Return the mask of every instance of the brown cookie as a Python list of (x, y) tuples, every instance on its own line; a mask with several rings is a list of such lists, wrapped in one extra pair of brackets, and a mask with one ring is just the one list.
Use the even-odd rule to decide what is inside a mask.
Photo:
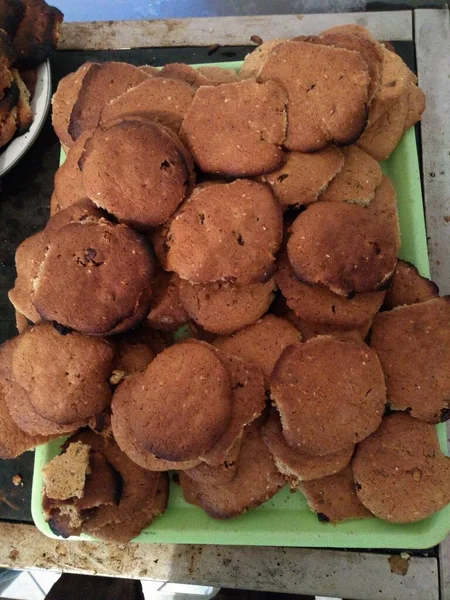
[(399, 234), (397, 228), (386, 227), (385, 217), (368, 208), (346, 203), (320, 202), (308, 207), (295, 221), (291, 228), (291, 235), (287, 244), (288, 257), (294, 273), (300, 279), (308, 283), (325, 285), (334, 293), (344, 296), (383, 289), (387, 285), (395, 270), (399, 245)]
[(423, 113), (426, 107), (426, 98), (422, 89), (418, 87), (416, 82), (410, 80), (407, 85), (408, 109), (404, 126), (404, 130), (406, 131), (420, 120)]
[(127, 116), (140, 116), (164, 125), (178, 133), (186, 113), (193, 99), (195, 93), (192, 87), (182, 81), (158, 77), (154, 77), (146, 80), (122, 94), (105, 105), (101, 113), (101, 123)]
[(366, 124), (368, 96), (370, 80), (368, 68), (360, 53), (344, 49), (302, 42), (287, 41), (272, 49), (257, 78), (260, 82), (274, 81), (278, 83), (287, 91), (288, 97), (287, 115), (288, 125), (285, 147), (292, 151), (311, 152), (324, 148), (331, 142), (341, 145), (351, 144), (360, 136)]
[(179, 280), (178, 286), (181, 302), (190, 317), (204, 329), (213, 333), (224, 335), (229, 334), (255, 322), (267, 311), (274, 297), (275, 281), (271, 279), (265, 283), (245, 284), (219, 282), (207, 284), (192, 284), (185, 280)]
[(225, 462), (217, 466), (212, 466), (203, 462), (195, 467), (183, 471), (184, 475), (196, 482), (205, 485), (216, 486), (225, 485), (233, 481), (237, 475), (237, 467), (236, 462)]
[(225, 519), (234, 517), (260, 505), (274, 496), (285, 484), (284, 478), (276, 468), (270, 453), (262, 439), (260, 427), (256, 424), (246, 429), (237, 463), (237, 475), (232, 481), (226, 484), (214, 486), (208, 482), (196, 482), (181, 472), (180, 481), (184, 497), (187, 502), (198, 505), (210, 516), (217, 519)]
[(263, 373), (266, 378), (270, 378), (275, 364), (283, 351), (287, 346), (300, 342), (301, 338), (299, 331), (286, 320), (268, 314), (257, 322), (227, 337), (218, 337), (213, 344), (227, 354), (237, 356), (246, 362), (255, 364)]
[(91, 62), (86, 62), (73, 73), (68, 74), (59, 81), (57, 89), (52, 98), (52, 122), (54, 130), (60, 141), (64, 146), (69, 147), (73, 145), (75, 140), (69, 132), (69, 127), (72, 110), (76, 102), (84, 79), (89, 71), (95, 64)]
[(33, 111), (30, 104), (30, 93), (19, 73), (17, 69), (12, 69), (14, 79), (19, 89), (19, 97), (17, 105), (17, 135), (23, 135), (28, 131), (33, 121)]
[(90, 453), (90, 446), (78, 441), (68, 445), (64, 453), (58, 455), (45, 465), (42, 470), (45, 489), (45, 494), (48, 498), (58, 500), (67, 500), (74, 497), (79, 498), (83, 497), (87, 474), (89, 473)]
[(22, 334), (17, 340), (12, 356), (12, 375), (16, 383), (23, 387), (36, 411), (45, 418), (64, 425), (84, 420), (101, 411), (109, 405), (111, 398), (111, 393), (108, 381), (112, 369), (114, 350), (108, 342), (98, 338), (86, 337), (74, 332), (62, 335), (48, 322), (31, 328)]
[(199, 344), (179, 343), (158, 354), (144, 372), (124, 382), (114, 393), (115, 398), (125, 394), (129, 396), (130, 410), (129, 425), (136, 438), (146, 449), (157, 457), (172, 461), (186, 461), (194, 459), (209, 451), (225, 432), (230, 423), (232, 406), (230, 378), (225, 368), (212, 350)]
[(395, 410), (408, 410), (413, 417), (432, 423), (436, 423), (450, 419), (450, 297), (446, 296), (407, 306), (400, 306), (391, 311), (378, 314), (374, 320), (370, 345), (378, 353), (386, 378), (387, 400)]
[(172, 214), (184, 199), (191, 186), (192, 171), (189, 157), (185, 149), (173, 132), (152, 122), (137, 117), (112, 123), (97, 129), (86, 147), (82, 171), (84, 187), (88, 196), (96, 204), (114, 215), (121, 221), (141, 229), (147, 229), (164, 223)]
[(150, 76), (157, 77), (160, 73), (160, 69), (156, 67), (149, 65), (143, 65), (138, 67)]
[(122, 62), (107, 62), (100, 64), (93, 64), (88, 70), (83, 79), (70, 115), (68, 131), (74, 141), (85, 131), (95, 129), (99, 123), (101, 112), (108, 102), (148, 79), (149, 75), (140, 69), (130, 64)]
[(387, 290), (384, 302), (384, 307), (390, 310), (398, 306), (414, 304), (430, 300), (439, 296), (439, 288), (434, 282), (420, 275), (416, 267), (411, 263), (402, 260), (398, 260), (395, 272)]
[(239, 71), (239, 79), (249, 79), (256, 78), (267, 59), (271, 51), (278, 45), (287, 40), (281, 39), (277, 39), (275, 40), (270, 40), (263, 43), (247, 54)]
[(17, 126), (18, 110), (16, 105), (15, 107), (11, 109), (8, 115), (4, 120), (0, 122), (0, 149), (4, 146), (13, 138), (17, 130)]
[(317, 515), (319, 521), (335, 523), (344, 521), (350, 519), (357, 519), (371, 517), (372, 515), (361, 502), (357, 495), (353, 478), (353, 473), (350, 465), (336, 474), (309, 481), (304, 481), (299, 483), (298, 487), (305, 496), (309, 506)]
[(328, 336), (313, 338), (304, 344), (296, 344), (286, 348), (275, 366), (270, 385), (271, 395), (280, 413), (284, 437), (289, 445), (307, 454), (323, 456), (349, 447), (371, 434), (380, 424), (386, 401), (386, 393), (383, 373), (377, 355), (363, 342), (351, 341), (344, 342)]
[(237, 77), (233, 70), (210, 66), (202, 67), (198, 69), (183, 63), (168, 63), (159, 72), (160, 77), (184, 81), (190, 85), (195, 89), (201, 86), (213, 86), (236, 81)]
[(259, 175), (270, 172), (280, 167), (284, 159), (281, 147), (285, 139), (286, 129), (286, 94), (282, 87), (271, 81), (259, 85), (253, 79), (216, 86), (207, 86), (199, 88), (188, 110), (181, 129), (181, 139), (186, 143), (199, 167), (205, 172), (238, 177)]
[(70, 149), (63, 164), (58, 169), (55, 174), (54, 181), (54, 189), (51, 201), (51, 215), (75, 203), (86, 199), (87, 195), (84, 189), (81, 171), (79, 167), (79, 161), (83, 153), (86, 141), (91, 137), (92, 131), (86, 131), (79, 137)]
[(269, 184), (284, 209), (308, 205), (314, 203), (341, 170), (344, 164), (344, 158), (342, 152), (335, 146), (331, 146), (315, 153), (291, 152), (286, 153), (286, 160), (283, 166), (276, 171), (262, 176), (261, 179)]
[(23, 19), (25, 12), (25, 6), (22, 0), (0, 0), (0, 28), (12, 38), (13, 38), (22, 19)]
[(375, 195), (375, 191), (382, 181), (382, 173), (380, 165), (369, 155), (355, 145), (352, 145), (342, 149), (345, 161), (342, 169), (334, 178), (325, 190), (320, 196), (320, 200), (330, 202), (347, 202), (365, 206), (369, 205)]
[(313, 456), (297, 451), (289, 446), (283, 436), (279, 415), (276, 409), (272, 407), (268, 421), (264, 425), (262, 429), (262, 435), (264, 441), (272, 455), (274, 461), (277, 468), (294, 487), (300, 481), (308, 481), (332, 475), (341, 471), (349, 464), (355, 447), (352, 445), (339, 451), (323, 456)]
[(114, 369), (109, 381), (113, 385), (118, 385), (122, 381), (131, 375), (144, 371), (153, 359), (155, 355), (147, 344), (139, 343), (132, 341), (128, 341), (125, 333), (122, 339), (117, 341), (116, 350), (116, 354), (114, 364)]
[(368, 438), (358, 445), (352, 464), (357, 493), (360, 500), (373, 514), (382, 519), (396, 523), (405, 523), (418, 521), (425, 518), (446, 506), (450, 501), (450, 459), (443, 454), (440, 448), (435, 427), (404, 414), (397, 413), (385, 417), (379, 429)]
[(270, 278), (274, 268), (274, 255), (280, 246), (282, 234), (282, 219), (280, 206), (273, 196), (268, 186), (249, 180), (237, 180), (231, 183), (219, 183), (197, 188), (175, 216), (162, 246), (166, 256), (166, 266), (182, 278), (195, 283), (208, 283), (216, 281), (234, 282), (243, 284), (265, 282)]
[(13, 39), (13, 47), (16, 54), (16, 65), (23, 68), (32, 68), (37, 66), (46, 60), (56, 49), (59, 38), (59, 31), (64, 15), (59, 9), (53, 6), (49, 6), (44, 0), (24, 0), (25, 13), (19, 23)]
[(373, 318), (382, 305), (385, 295), (384, 291), (376, 292), (358, 293), (349, 298), (335, 294), (323, 285), (313, 285), (303, 282), (296, 278), (285, 255), (280, 255), (277, 262), (278, 269), (275, 275), (276, 282), (288, 305), (299, 318), (307, 322), (345, 329), (354, 329), (363, 326)]
[(147, 316), (146, 322), (149, 327), (163, 331), (174, 331), (187, 322), (189, 317), (181, 301), (179, 291), (178, 279), (175, 274), (166, 272), (162, 269), (157, 269), (155, 276), (152, 282), (153, 293), (150, 312)]
[(219, 85), (225, 83), (229, 83), (236, 82), (238, 78), (234, 70), (227, 68), (220, 67), (214, 66), (205, 66), (197, 68), (197, 72), (208, 80), (205, 85)]
[(80, 223), (97, 221), (105, 217), (106, 213), (95, 205), (89, 199), (85, 198), (84, 200), (80, 200), (67, 207), (60, 210), (49, 219), (45, 227), (45, 231), (49, 233), (50, 242), (53, 233), (58, 231), (67, 225), (73, 223)]
[(354, 329), (346, 329), (330, 325), (326, 325), (319, 323), (309, 322), (299, 318), (291, 310), (292, 314), (285, 317), (298, 329), (301, 334), (303, 342), (315, 337), (322, 336), (332, 336), (340, 340), (345, 341), (355, 340), (356, 341), (364, 341), (368, 334), (372, 324), (372, 319), (358, 328)]
[(124, 225), (114, 225), (104, 219), (96, 220), (87, 220), (67, 225), (52, 235), (49, 247), (34, 283), (33, 303), (39, 314), (47, 320), (53, 320), (65, 326), (84, 333), (97, 334), (113, 333), (125, 328), (131, 328), (144, 318), (149, 309), (151, 296), (150, 281), (154, 267), (154, 261), (145, 238)]

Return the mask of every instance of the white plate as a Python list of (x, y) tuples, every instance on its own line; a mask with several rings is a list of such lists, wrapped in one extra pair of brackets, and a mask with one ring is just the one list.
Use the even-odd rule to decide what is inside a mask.
[(38, 67), (37, 74), (36, 90), (31, 102), (31, 106), (33, 113), (33, 122), (28, 132), (15, 138), (3, 151), (0, 148), (0, 177), (13, 167), (19, 161), (34, 142), (41, 130), (45, 121), (49, 109), (51, 98), (51, 74), (49, 61), (47, 60)]

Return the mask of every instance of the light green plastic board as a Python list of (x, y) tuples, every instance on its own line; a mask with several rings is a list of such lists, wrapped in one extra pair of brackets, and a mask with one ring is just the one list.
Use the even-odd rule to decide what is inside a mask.
[[(168, 510), (147, 529), (142, 532), (135, 541), (161, 543), (251, 545), (345, 548), (425, 549), (435, 545), (445, 538), (450, 529), (450, 505), (438, 513), (420, 522), (411, 524), (391, 524), (375, 518), (348, 521), (337, 525), (319, 522), (316, 517), (308, 508), (305, 500), (300, 492), (293, 493), (286, 487), (266, 504), (239, 517), (225, 521), (219, 521), (209, 518), (200, 508), (184, 503), (179, 487), (172, 483)], [(414, 128), (406, 133), (395, 151), (383, 165), (383, 170), (392, 180), (397, 192), (402, 242), (401, 257), (415, 264), (423, 276), (429, 276), (427, 244), (417, 151)], [(32, 497), (32, 513), (36, 526), (47, 536), (54, 537), (43, 517), (42, 508), (42, 467), (58, 453), (61, 439), (36, 448)], [(446, 452), (446, 437), (445, 424), (437, 425), (441, 446)], [(224, 63), (217, 65), (237, 69), (241, 63)], [(79, 539), (94, 539), (83, 534)]]

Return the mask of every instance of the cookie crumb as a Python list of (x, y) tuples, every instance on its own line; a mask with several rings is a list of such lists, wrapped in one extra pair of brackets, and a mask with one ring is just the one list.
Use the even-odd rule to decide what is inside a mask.
[(14, 485), (23, 487), (23, 478), (21, 474), (19, 473), (15, 475), (14, 475), (12, 479), (13, 486)]

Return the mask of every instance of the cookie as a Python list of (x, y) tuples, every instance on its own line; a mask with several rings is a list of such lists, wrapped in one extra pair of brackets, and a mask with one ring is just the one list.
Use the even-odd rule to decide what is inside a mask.
[(90, 447), (80, 441), (74, 443), (70, 443), (64, 453), (53, 458), (50, 462), (46, 464), (42, 470), (45, 489), (45, 495), (51, 499), (60, 500), (67, 500), (74, 497), (79, 498), (83, 497), (87, 474), (89, 473), (90, 453)]
[(336, 294), (349, 297), (355, 293), (371, 292), (383, 289), (387, 284), (395, 271), (399, 241), (398, 231), (385, 227), (385, 219), (367, 208), (347, 203), (320, 202), (310, 206), (298, 216), (291, 228), (291, 235), (287, 244), (287, 252), (290, 264), (296, 277), (308, 283), (324, 285)]
[(179, 292), (178, 279), (175, 274), (166, 272), (162, 269), (158, 269), (152, 282), (153, 293), (150, 312), (147, 316), (146, 321), (147, 325), (152, 328), (163, 331), (175, 331), (189, 319), (188, 315), (181, 301)]
[(368, 438), (358, 445), (352, 465), (357, 494), (361, 502), (376, 516), (390, 522), (399, 523), (407, 523), (421, 520), (443, 508), (450, 502), (450, 458), (446, 457), (440, 449), (435, 427), (404, 414), (397, 413), (385, 417), (379, 429)]
[(108, 381), (113, 385), (117, 385), (126, 378), (133, 374), (144, 371), (153, 359), (155, 355), (147, 344), (139, 343), (135, 343), (128, 341), (126, 335), (122, 339), (117, 341), (116, 348), (116, 352), (112, 374)]
[(274, 172), (262, 176), (261, 179), (269, 184), (284, 209), (291, 207), (300, 207), (314, 203), (327, 187), (343, 168), (344, 160), (342, 152), (333, 145), (315, 153), (287, 152), (284, 165)]
[(394, 274), (387, 290), (384, 302), (384, 307), (390, 310), (398, 306), (414, 304), (430, 300), (439, 296), (439, 287), (431, 280), (421, 276), (416, 267), (411, 263), (402, 260), (398, 260)]
[(86, 141), (91, 137), (92, 131), (86, 131), (79, 137), (70, 149), (63, 164), (58, 169), (55, 174), (54, 181), (54, 189), (51, 201), (51, 215), (75, 203), (86, 199), (87, 195), (84, 189), (81, 171), (79, 167), (79, 161), (83, 153)]
[(278, 412), (273, 407), (269, 417), (262, 429), (262, 435), (264, 441), (272, 455), (273, 459), (278, 470), (291, 482), (291, 486), (295, 486), (300, 481), (308, 481), (332, 475), (341, 471), (349, 464), (355, 447), (352, 445), (339, 451), (323, 456), (313, 456), (297, 451), (289, 446), (283, 436), (281, 424)]
[(17, 126), (18, 110), (16, 105), (15, 107), (11, 109), (8, 115), (0, 124), (0, 148), (6, 145), (13, 138), (17, 130)]
[(400, 306), (391, 311), (384, 312), (377, 315), (373, 325), (370, 344), (379, 356), (386, 377), (387, 399), (394, 410), (407, 410), (414, 417), (430, 423), (436, 423), (450, 419), (450, 298), (446, 296), (411, 305)]
[(274, 366), (283, 351), (287, 346), (300, 342), (301, 336), (297, 329), (285, 320), (268, 314), (257, 322), (227, 337), (218, 337), (213, 344), (227, 354), (236, 356), (249, 363), (255, 364), (262, 372), (267, 379), (271, 377)]
[(25, 12), (25, 6), (22, 0), (1, 0), (0, 5), (0, 28), (12, 38), (13, 38), (22, 19), (23, 19)]
[(211, 518), (224, 519), (234, 517), (260, 505), (274, 496), (285, 484), (284, 478), (276, 468), (270, 453), (262, 439), (260, 428), (255, 424), (247, 429), (243, 439), (240, 453), (237, 462), (237, 476), (229, 483), (215, 486), (207, 482), (196, 482), (182, 472), (180, 476), (180, 482), (185, 500), (189, 503), (199, 505)]
[(407, 86), (408, 108), (407, 114), (405, 119), (404, 130), (406, 131), (420, 121), (422, 114), (425, 110), (426, 106), (426, 98), (424, 93), (421, 88), (418, 87), (416, 82), (412, 81), (409, 81)]
[(40, 315), (47, 320), (53, 320), (65, 326), (84, 333), (105, 334), (117, 332), (125, 327), (131, 328), (143, 319), (150, 306), (151, 289), (149, 283), (154, 267), (154, 261), (145, 238), (124, 225), (114, 225), (104, 219), (88, 220), (70, 224), (52, 234), (50, 244), (34, 284), (33, 304)]
[(138, 67), (140, 69), (150, 76), (156, 77), (160, 75), (160, 71), (161, 70), (156, 67), (149, 65), (143, 65)]
[(230, 422), (232, 409), (230, 378), (226, 370), (213, 351), (199, 344), (179, 343), (158, 354), (145, 371), (126, 381), (115, 391), (114, 396), (120, 398), (122, 394), (128, 394), (130, 406), (129, 426), (136, 438), (146, 449), (157, 457), (172, 461), (185, 461), (194, 459), (209, 451), (225, 432)]
[(12, 69), (14, 79), (19, 89), (19, 99), (17, 105), (17, 135), (23, 135), (28, 131), (33, 121), (33, 111), (30, 104), (30, 93), (19, 73), (18, 69)]
[(319, 323), (309, 322), (299, 318), (291, 310), (292, 314), (285, 317), (298, 329), (301, 334), (303, 342), (315, 337), (322, 336), (332, 336), (342, 341), (348, 341), (352, 340), (357, 341), (364, 341), (368, 334), (373, 320), (367, 321), (366, 323), (355, 329), (346, 329), (330, 325), (326, 325)]
[(184, 119), (180, 134), (182, 140), (190, 150), (198, 166), (204, 172), (237, 177), (252, 176), (268, 173), (280, 167), (284, 159), (281, 147), (285, 139), (286, 131), (286, 93), (280, 85), (271, 81), (260, 84), (251, 79), (239, 82), (212, 86), (199, 87)]
[(79, 511), (91, 510), (103, 505), (115, 505), (120, 495), (120, 479), (116, 471), (101, 453), (90, 451), (89, 472), (86, 477), (82, 498), (76, 500), (75, 505)]
[(205, 85), (219, 85), (225, 83), (229, 83), (236, 82), (238, 78), (234, 70), (215, 66), (205, 66), (197, 68), (197, 72), (208, 80)]
[(218, 282), (207, 284), (192, 284), (185, 280), (179, 280), (178, 286), (181, 302), (189, 317), (206, 330), (218, 334), (224, 335), (229, 334), (255, 322), (267, 311), (274, 297), (275, 281), (271, 279), (265, 283), (258, 283), (245, 285), (233, 283)]
[(89, 71), (95, 64), (91, 62), (86, 62), (78, 68), (78, 70), (65, 76), (59, 81), (57, 89), (52, 98), (52, 124), (56, 134), (63, 145), (68, 148), (72, 146), (75, 140), (69, 132), (69, 127), (72, 110), (76, 101), (84, 79)]
[(52, 215), (45, 226), (45, 230), (49, 235), (49, 245), (51, 242), (52, 234), (58, 231), (67, 225), (74, 223), (81, 223), (98, 221), (106, 216), (106, 212), (100, 209), (88, 199), (86, 198), (74, 203)]
[(84, 76), (70, 115), (68, 131), (74, 141), (85, 131), (95, 129), (99, 123), (101, 112), (108, 102), (149, 78), (148, 74), (131, 64), (111, 61), (100, 64), (93, 64)]
[(112, 123), (96, 130), (85, 150), (82, 172), (84, 187), (89, 198), (96, 204), (115, 216), (121, 221), (140, 229), (146, 229), (162, 224), (169, 218), (186, 196), (191, 186), (192, 171), (189, 156), (173, 132), (152, 122), (142, 119), (135, 118)]
[(380, 424), (386, 402), (386, 392), (383, 372), (377, 356), (364, 342), (350, 341), (343, 342), (332, 337), (324, 336), (312, 339), (303, 344), (295, 344), (285, 349), (275, 366), (270, 384), (271, 396), (279, 410), (284, 437), (289, 445), (307, 454), (322, 456), (348, 448), (371, 434)]
[(277, 260), (278, 269), (275, 275), (275, 280), (288, 305), (299, 318), (311, 323), (345, 329), (353, 329), (365, 326), (367, 322), (373, 318), (382, 305), (385, 295), (385, 291), (358, 293), (349, 298), (334, 293), (322, 284), (313, 285), (303, 282), (296, 278), (286, 257), (283, 253)]
[(319, 521), (335, 523), (344, 521), (350, 519), (357, 519), (371, 517), (371, 513), (361, 502), (357, 495), (353, 478), (352, 466), (348, 466), (336, 474), (323, 477), (309, 481), (304, 481), (299, 483), (298, 487), (305, 496), (311, 510), (316, 513)]
[(375, 194), (376, 188), (380, 185), (382, 178), (382, 173), (380, 165), (368, 154), (355, 145), (352, 145), (342, 149), (345, 161), (342, 169), (329, 184), (327, 188), (320, 194), (320, 200), (330, 202), (347, 202), (365, 206), (369, 205)]
[(175, 215), (162, 246), (166, 257), (166, 268), (177, 273), (180, 277), (194, 283), (208, 283), (218, 281), (246, 284), (268, 281), (274, 269), (275, 263), (274, 255), (281, 244), (282, 230), (282, 218), (280, 206), (273, 196), (268, 186), (249, 180), (237, 180), (231, 183), (218, 183), (196, 189), (188, 200)]
[(263, 43), (247, 54), (239, 71), (239, 79), (249, 79), (256, 78), (267, 59), (271, 51), (278, 45), (287, 40), (279, 39), (271, 40)]
[(163, 66), (159, 73), (160, 77), (184, 81), (196, 89), (202, 86), (214, 86), (224, 83), (236, 81), (237, 77), (233, 70), (207, 66), (197, 69), (189, 65), (182, 63), (170, 63)]
[(194, 96), (194, 89), (186, 83), (181, 81), (159, 77), (154, 77), (146, 80), (122, 94), (105, 105), (101, 113), (101, 122), (103, 123), (126, 116), (141, 116), (165, 126), (178, 133), (184, 118)]
[(18, 338), (12, 356), (12, 374), (15, 382), (24, 388), (35, 410), (45, 418), (64, 425), (84, 420), (101, 411), (109, 405), (111, 398), (111, 393), (108, 381), (112, 368), (114, 350), (108, 342), (98, 338), (86, 337), (74, 332), (61, 335), (49, 322), (29, 329)]
[(259, 82), (276, 81), (287, 91), (288, 97), (287, 115), (288, 119), (287, 135), (284, 144), (287, 149), (305, 152), (311, 152), (325, 148), (330, 142), (342, 145), (353, 143), (361, 134), (366, 124), (368, 96), (370, 80), (368, 68), (360, 53), (344, 49), (302, 42), (287, 41), (277, 46), (272, 50), (257, 77)]
[(237, 467), (236, 462), (225, 462), (217, 466), (212, 466), (203, 462), (195, 467), (183, 471), (183, 474), (194, 481), (204, 485), (216, 486), (225, 485), (233, 481), (237, 475)]
[(29, 435), (20, 429), (12, 418), (8, 409), (6, 402), (6, 394), (0, 381), (0, 457), (2, 460), (15, 458), (28, 450), (30, 450), (41, 444), (47, 443), (52, 438), (49, 436)]

